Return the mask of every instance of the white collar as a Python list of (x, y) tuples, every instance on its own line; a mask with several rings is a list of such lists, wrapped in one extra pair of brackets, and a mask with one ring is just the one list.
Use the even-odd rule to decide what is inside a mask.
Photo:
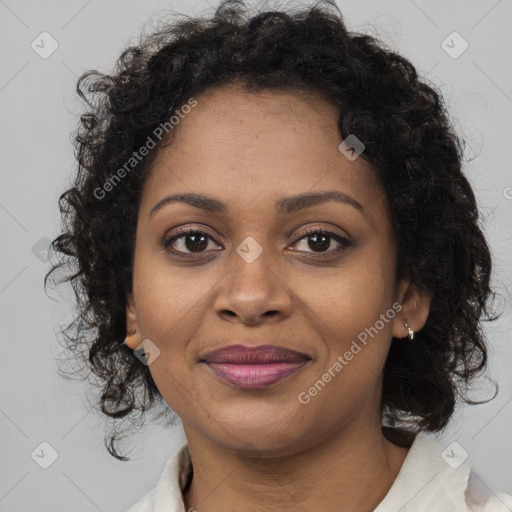
[[(466, 459), (461, 465), (453, 464), (457, 469), (452, 468), (442, 456), (443, 448), (427, 435), (420, 432), (415, 439), (391, 488), (374, 512), (416, 512), (451, 511), (456, 512), (468, 510), (465, 494), (471, 469)], [(453, 450), (447, 454), (455, 457)]]
[[(452, 455), (427, 434), (419, 433), (415, 438), (396, 478), (388, 493), (373, 512), (512, 512), (512, 497), (502, 493), (485, 496), (477, 492), (475, 479), (467, 459), (454, 469), (445, 460), (447, 454)], [(133, 507), (127, 512), (186, 512), (182, 496), (182, 492), (187, 482), (192, 467), (187, 441), (175, 450), (167, 461), (157, 485)], [(445, 459), (441, 456), (445, 451)]]

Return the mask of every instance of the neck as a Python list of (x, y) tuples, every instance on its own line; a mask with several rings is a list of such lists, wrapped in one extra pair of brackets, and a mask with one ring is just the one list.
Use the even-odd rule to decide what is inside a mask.
[(192, 482), (184, 497), (187, 510), (196, 510), (201, 512), (230, 511), (260, 512), (319, 510), (326, 512), (356, 512), (373, 511), (386, 495), (393, 483), (408, 452), (408, 448), (398, 446), (385, 439), (379, 422), (374, 428), (348, 428), (304, 450), (277, 457), (247, 458), (215, 443), (185, 427), (194, 471)]

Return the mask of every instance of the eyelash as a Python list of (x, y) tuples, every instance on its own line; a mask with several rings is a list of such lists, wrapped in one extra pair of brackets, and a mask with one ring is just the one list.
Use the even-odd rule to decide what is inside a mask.
[[(171, 252), (175, 256), (179, 258), (194, 259), (204, 258), (205, 252), (199, 253), (187, 253), (180, 251), (168, 250), (174, 241), (189, 235), (204, 235), (216, 243), (217, 243), (207, 232), (197, 229), (188, 227), (180, 229), (171, 236), (166, 236), (160, 241), (161, 248)], [(340, 244), (339, 248), (320, 253), (311, 252), (310, 254), (315, 254), (315, 259), (332, 258), (334, 253), (340, 253), (352, 245), (351, 241), (347, 238), (343, 237), (332, 231), (322, 228), (309, 228), (295, 241), (294, 245), (306, 238), (315, 234), (320, 235), (326, 235), (333, 239)], [(305, 251), (296, 251), (300, 253)]]

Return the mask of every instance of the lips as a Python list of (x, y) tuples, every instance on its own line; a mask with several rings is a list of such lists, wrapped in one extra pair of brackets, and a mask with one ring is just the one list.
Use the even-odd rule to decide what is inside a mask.
[(253, 347), (241, 345), (233, 345), (216, 350), (205, 355), (201, 360), (212, 370), (213, 374), (232, 385), (241, 388), (259, 388), (269, 386), (281, 381), (299, 371), (310, 359), (307, 355), (293, 350), (281, 347), (268, 345)]
[(242, 345), (234, 345), (216, 350), (205, 355), (203, 360), (209, 363), (253, 364), (262, 364), (284, 362), (297, 363), (309, 359), (306, 355), (299, 352), (281, 347), (267, 345), (256, 347), (250, 347)]

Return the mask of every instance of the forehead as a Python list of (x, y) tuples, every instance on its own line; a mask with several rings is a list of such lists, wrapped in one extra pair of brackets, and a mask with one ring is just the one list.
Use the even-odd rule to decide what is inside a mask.
[(300, 91), (265, 90), (257, 93), (248, 92), (237, 86), (232, 85), (208, 90), (197, 98), (197, 105), (181, 120), (172, 133), (173, 139), (174, 156), (189, 156), (198, 160), (203, 156), (210, 156), (210, 162), (213, 166), (222, 160), (224, 166), (229, 158), (247, 157), (246, 167), (257, 161), (279, 157), (278, 163), (286, 159), (290, 161), (299, 153), (317, 158), (326, 152), (328, 146), (336, 143), (339, 137), (337, 131), (338, 112), (334, 104), (326, 101), (319, 96)]
[(172, 133), (172, 139), (167, 147), (160, 150), (153, 163), (150, 175), (144, 187), (142, 207), (148, 209), (162, 196), (169, 192), (198, 193), (220, 197), (227, 203), (242, 203), (246, 209), (268, 199), (276, 200), (281, 197), (317, 190), (335, 190), (358, 196), (361, 203), (382, 202), (382, 193), (373, 169), (361, 157), (351, 162), (337, 149), (342, 139), (338, 130), (339, 106), (321, 95), (299, 90), (266, 90), (259, 92), (249, 92), (237, 86), (226, 86), (207, 91), (196, 98), (197, 105), (182, 117)]

